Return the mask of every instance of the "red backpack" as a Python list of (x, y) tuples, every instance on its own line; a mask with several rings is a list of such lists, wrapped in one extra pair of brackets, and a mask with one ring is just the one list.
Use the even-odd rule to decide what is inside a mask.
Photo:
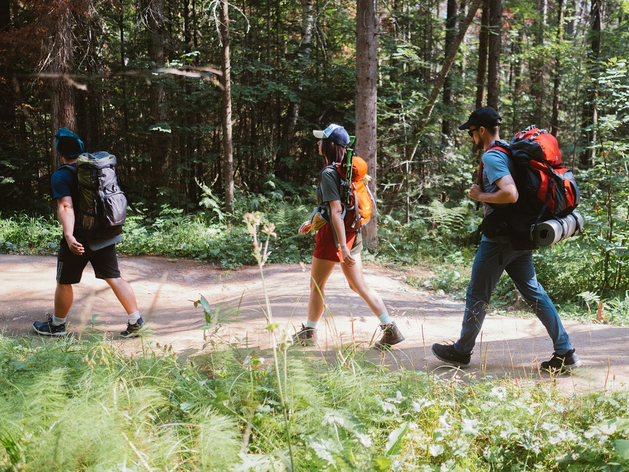
[(563, 217), (568, 215), (579, 205), (580, 195), (573, 172), (562, 165), (561, 155), (556, 138), (545, 130), (537, 128), (534, 124), (514, 136), (511, 142), (511, 158), (516, 166), (515, 181), (523, 203), (539, 210), (536, 222), (553, 217)]
[[(561, 218), (570, 214), (579, 205), (580, 195), (573, 173), (561, 165), (561, 156), (556, 138), (547, 132), (532, 125), (515, 135), (508, 146), (503, 142), (492, 143), (485, 151), (496, 149), (506, 154), (513, 161), (515, 169), (512, 175), (520, 196), (516, 203), (505, 206), (497, 207), (485, 217), (481, 226), (483, 233), (489, 237), (508, 235), (514, 248), (521, 250), (537, 249), (538, 245), (533, 240), (534, 229), (541, 222), (555, 217)], [(479, 172), (479, 185), (482, 185), (482, 160)]]

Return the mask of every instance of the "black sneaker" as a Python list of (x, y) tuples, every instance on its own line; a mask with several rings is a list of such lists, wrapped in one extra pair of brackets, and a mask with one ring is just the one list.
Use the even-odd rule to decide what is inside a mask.
[(66, 325), (67, 324), (63, 323), (57, 326), (52, 323), (52, 316), (48, 315), (46, 322), (41, 322), (37, 321), (33, 323), (33, 327), (36, 332), (41, 335), (50, 336), (63, 336), (67, 334), (66, 329)]
[(399, 329), (394, 322), (388, 324), (384, 325), (379, 325), (383, 333), (381, 338), (375, 343), (375, 347), (381, 350), (389, 349), (392, 346), (406, 340), (402, 334)]
[(135, 324), (127, 323), (127, 327), (124, 331), (120, 332), (120, 336), (124, 338), (131, 338), (140, 336), (142, 331), (145, 327), (145, 323), (141, 317), (140, 317)]
[(292, 338), (293, 344), (300, 344), (304, 346), (311, 345), (315, 344), (318, 338), (317, 334), (317, 330), (315, 328), (307, 327), (302, 323), (301, 330), (296, 333)]
[(432, 352), (440, 361), (462, 368), (466, 368), (470, 366), (471, 362), (471, 354), (464, 355), (457, 352), (453, 344), (440, 344), (436, 343), (432, 345)]
[(555, 373), (566, 373), (582, 365), (582, 364), (574, 348), (563, 355), (559, 355), (554, 352), (552, 358), (548, 361), (542, 362), (540, 369)]

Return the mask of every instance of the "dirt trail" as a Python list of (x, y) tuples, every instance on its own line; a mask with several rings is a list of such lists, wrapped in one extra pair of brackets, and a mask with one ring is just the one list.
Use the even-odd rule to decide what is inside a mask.
[[(547, 374), (539, 374), (536, 365), (551, 356), (552, 344), (540, 322), (533, 316), (522, 318), (516, 317), (488, 316), (470, 368), (462, 374), (441, 365), (430, 353), (431, 343), (456, 339), (460, 329), (464, 304), (428, 291), (411, 288), (403, 283), (402, 274), (367, 265), (365, 272), (367, 282), (379, 291), (406, 337), (406, 341), (392, 352), (382, 356), (373, 349), (367, 351), (367, 357), (390, 365), (434, 372), (439, 375), (479, 378), (486, 376), (508, 376), (519, 379), (546, 382), (552, 381)], [(203, 296), (224, 314), (240, 305), (240, 316), (236, 319), (232, 316), (221, 332), (224, 340), (240, 343), (246, 337), (249, 346), (269, 347), (269, 339), (263, 314), (264, 296), (258, 267), (246, 267), (236, 271), (222, 270), (194, 261), (147, 257), (120, 258), (121, 273), (133, 286), (143, 315), (154, 329), (153, 340), (163, 345), (171, 345), (176, 352), (191, 355), (203, 350), (203, 310), (192, 303)], [(55, 257), (0, 255), (0, 325), (5, 333), (13, 335), (34, 335), (31, 330), (32, 321), (44, 319), (44, 313), (52, 311), (56, 261)], [(582, 393), (625, 388), (629, 378), (629, 328), (563, 321), (584, 365), (573, 374), (555, 379), (563, 391)], [(320, 337), (320, 349), (310, 348), (330, 355), (336, 342), (349, 343), (353, 338), (366, 350), (379, 323), (358, 296), (350, 292), (340, 270), (336, 269), (330, 278), (326, 292), (327, 301), (333, 315)], [(271, 302), (274, 320), (284, 329), (291, 332), (305, 320), (309, 279), (309, 267), (282, 264), (265, 266), (264, 277)], [(70, 314), (70, 332), (96, 315), (96, 329), (114, 335), (126, 326), (126, 316), (106, 283), (96, 279), (88, 266), (81, 283), (75, 287), (75, 302)], [(139, 348), (139, 340), (123, 340), (119, 344), (132, 353)]]

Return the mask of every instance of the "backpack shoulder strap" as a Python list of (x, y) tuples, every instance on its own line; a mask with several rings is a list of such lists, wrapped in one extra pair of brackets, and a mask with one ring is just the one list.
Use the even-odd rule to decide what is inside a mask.
[(78, 173), (77, 172), (77, 168), (75, 165), (67, 164), (62, 164), (57, 170), (65, 169), (70, 171), (74, 174)]

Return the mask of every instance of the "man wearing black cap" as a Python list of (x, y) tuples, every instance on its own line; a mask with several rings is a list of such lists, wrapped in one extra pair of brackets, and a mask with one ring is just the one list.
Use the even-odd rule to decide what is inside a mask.
[(48, 317), (47, 321), (35, 321), (32, 327), (39, 335), (54, 336), (66, 335), (66, 318), (73, 303), (73, 285), (80, 282), (84, 268), (90, 262), (97, 278), (104, 279), (109, 285), (127, 313), (127, 328), (119, 334), (124, 338), (137, 337), (145, 325), (140, 315), (135, 295), (129, 283), (122, 278), (118, 266), (115, 243), (120, 240), (119, 235), (104, 239), (92, 240), (75, 215), (75, 208), (79, 208), (80, 197), (76, 166), (77, 159), (84, 151), (84, 144), (76, 134), (64, 127), (59, 129), (55, 135), (57, 150), (64, 164), (53, 175), (51, 181), (53, 196), (57, 203), (58, 216), (63, 229), (63, 234), (57, 258), (57, 282), (54, 299), (54, 314)]
[[(532, 259), (532, 251), (516, 251), (506, 235), (490, 237), (484, 234), (473, 264), (471, 277), (466, 296), (466, 306), (459, 340), (453, 344), (433, 344), (432, 353), (443, 362), (463, 368), (470, 367), (472, 350), (483, 323), (491, 295), (502, 273), (506, 271), (524, 298), (544, 325), (553, 342), (554, 352), (551, 359), (541, 363), (542, 369), (564, 373), (582, 365), (562, 324), (556, 309), (546, 292), (537, 280)], [(479, 172), (479, 182), (471, 186), (469, 193), (470, 198), (483, 203), (485, 217), (494, 210), (516, 202), (519, 196), (517, 187), (512, 176), (513, 164), (508, 154), (510, 145), (500, 139), (499, 132), (501, 117), (492, 107), (484, 107), (474, 111), (469, 118), (459, 129), (467, 131), (477, 149), (484, 149)]]

